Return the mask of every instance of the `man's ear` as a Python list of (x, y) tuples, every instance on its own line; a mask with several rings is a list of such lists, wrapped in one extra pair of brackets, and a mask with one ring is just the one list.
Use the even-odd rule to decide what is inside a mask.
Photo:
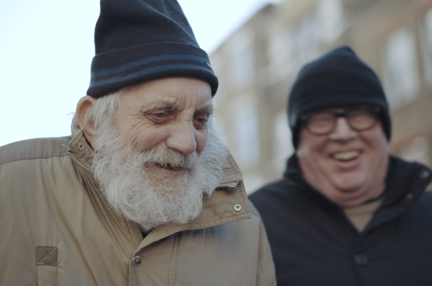
[(89, 110), (90, 110), (91, 105), (98, 99), (88, 96), (83, 96), (79, 101), (77, 105), (76, 112), (76, 117), (78, 124), (83, 131), (84, 135), (86, 139), (92, 146), (94, 149), (94, 142), (96, 137), (97, 131), (94, 124), (94, 120), (89, 116), (87, 115)]

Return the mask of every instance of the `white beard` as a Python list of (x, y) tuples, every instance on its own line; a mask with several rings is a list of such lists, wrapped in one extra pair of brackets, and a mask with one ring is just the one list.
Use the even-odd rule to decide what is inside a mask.
[[(158, 226), (171, 222), (179, 224), (185, 224), (194, 219), (200, 214), (203, 204), (203, 197), (210, 197), (215, 189), (219, 184), (223, 175), (223, 165), (225, 161), (227, 152), (225, 147), (218, 137), (213, 127), (209, 126), (209, 136), (207, 145), (199, 157), (196, 152), (188, 156), (175, 150), (164, 148), (150, 149), (140, 153), (134, 151), (132, 146), (110, 125), (105, 125), (101, 129), (97, 139), (97, 146), (104, 146), (101, 150), (95, 152), (93, 167), (95, 178), (99, 181), (102, 191), (111, 207), (126, 218), (139, 224), (142, 229), (148, 232)], [(182, 167), (179, 171), (163, 171), (156, 164), (161, 166)]]

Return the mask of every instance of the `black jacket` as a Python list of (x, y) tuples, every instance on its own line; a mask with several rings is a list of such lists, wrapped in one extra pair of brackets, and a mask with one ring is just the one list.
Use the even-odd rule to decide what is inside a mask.
[(341, 207), (334, 204), (304, 181), (295, 155), (289, 158), (284, 180), (266, 186), (251, 195), (250, 199), (258, 209), (265, 224), (276, 268), (278, 285), (337, 286), (363, 285), (368, 286), (403, 285), (432, 286), (432, 193), (424, 191), (431, 179), (431, 171), (426, 167), (417, 163), (409, 163), (391, 157), (383, 202), (363, 232), (359, 233), (346, 217)]

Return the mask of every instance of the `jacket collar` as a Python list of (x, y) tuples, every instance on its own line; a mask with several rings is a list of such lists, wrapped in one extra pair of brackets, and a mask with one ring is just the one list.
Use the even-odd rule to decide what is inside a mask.
[(92, 172), (92, 166), (93, 162), (94, 152), (91, 146), (84, 137), (83, 132), (81, 128), (77, 127), (77, 128), (72, 129), (72, 134), (71, 139), (68, 145), (71, 156), (74, 162), (86, 170)]
[[(407, 162), (392, 156), (390, 156), (388, 171), (386, 177), (386, 184), (384, 205), (388, 205), (397, 202), (408, 190), (414, 184), (418, 187), (423, 187), (421, 191), (416, 191), (415, 197), (418, 197), (432, 180), (432, 171), (427, 167), (419, 163), (413, 162)], [(287, 166), (284, 173), (284, 177), (295, 182), (297, 186), (314, 196), (325, 198), (326, 201), (330, 201), (324, 197), (321, 193), (316, 190), (305, 181), (301, 171), (297, 156), (294, 153), (287, 161)]]
[[(419, 163), (413, 162), (409, 163), (397, 158), (390, 156), (389, 165), (386, 180), (386, 187), (384, 193), (384, 200), (373, 220), (367, 228), (369, 230), (389, 221), (399, 216), (408, 210), (417, 200), (422, 194), (432, 179), (432, 171), (427, 167)], [(317, 204), (327, 207), (340, 209), (341, 207), (337, 205), (328, 199), (318, 191), (308, 184), (304, 179), (299, 165), (297, 156), (294, 154), (287, 160), (287, 167), (284, 176), (292, 186)]]
[(317, 190), (313, 188), (310, 184), (306, 182), (303, 176), (296, 154), (294, 153), (287, 161), (287, 166), (285, 171), (283, 175), (287, 179), (289, 184), (306, 196), (312, 201), (319, 205), (323, 205), (323, 206), (339, 208), (339, 206), (334, 203)]
[[(204, 199), (203, 209), (200, 215), (194, 220), (184, 225), (169, 224), (159, 227), (150, 233), (141, 244), (145, 241), (145, 245), (139, 245), (143, 247), (153, 242), (177, 232), (185, 230), (192, 230), (205, 228), (245, 219), (251, 218), (251, 212), (240, 169), (229, 152), (223, 167), (224, 172), (224, 176), (219, 186), (210, 198)], [(70, 155), (76, 167), (83, 178), (87, 178), (91, 181), (85, 183), (90, 192), (95, 192), (102, 197), (97, 183), (93, 176), (92, 167), (94, 152), (92, 148), (88, 143), (85, 138), (82, 131), (79, 127), (72, 130), (72, 137), (69, 143), (69, 149)], [(111, 209), (105, 200), (105, 208)]]

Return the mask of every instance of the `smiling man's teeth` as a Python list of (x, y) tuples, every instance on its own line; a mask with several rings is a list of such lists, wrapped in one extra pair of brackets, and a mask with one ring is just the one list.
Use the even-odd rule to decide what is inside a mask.
[(345, 161), (347, 161), (355, 158), (359, 156), (360, 154), (360, 152), (358, 151), (347, 151), (349, 152), (334, 153), (332, 157), (338, 160)]

